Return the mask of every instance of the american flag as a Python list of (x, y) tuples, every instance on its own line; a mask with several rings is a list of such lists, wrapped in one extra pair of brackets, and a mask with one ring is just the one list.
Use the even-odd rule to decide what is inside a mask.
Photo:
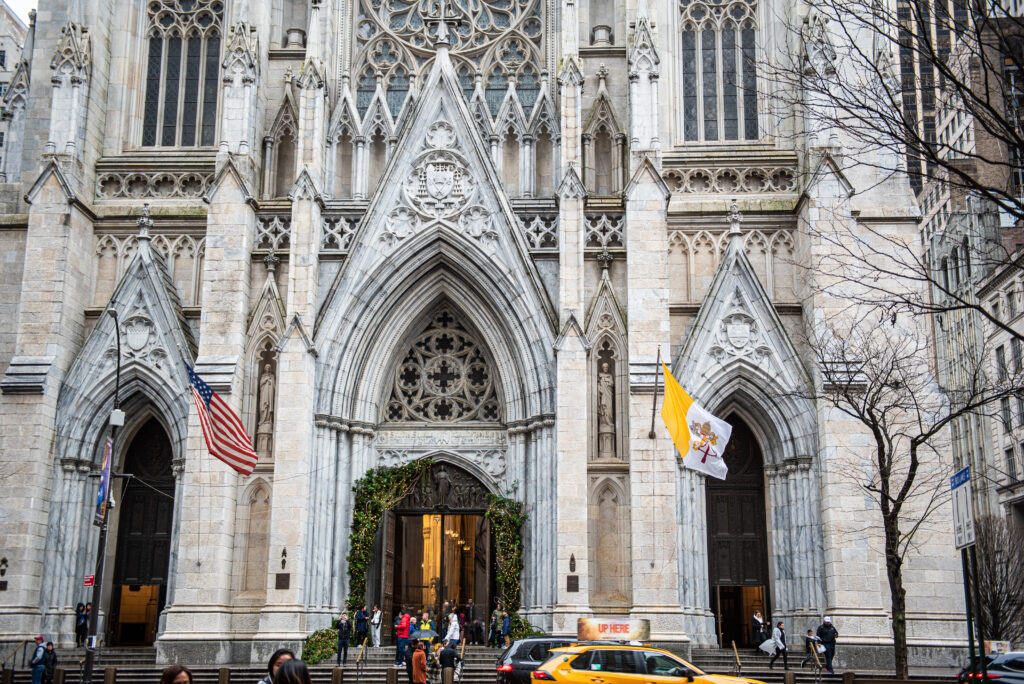
[(257, 457), (249, 437), (239, 418), (223, 400), (197, 375), (192, 368), (188, 367), (190, 382), (204, 436), (210, 453), (243, 475), (250, 475), (257, 462)]

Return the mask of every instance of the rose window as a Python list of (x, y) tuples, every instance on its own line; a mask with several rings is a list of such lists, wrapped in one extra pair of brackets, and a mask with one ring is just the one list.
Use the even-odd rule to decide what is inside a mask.
[(434, 316), (427, 328), (416, 338), (397, 369), (390, 398), (385, 407), (383, 421), (388, 422), (459, 422), (468, 421), (497, 422), (501, 420), (501, 414), (495, 391), (495, 382), (489, 361), (469, 332), (445, 309)]

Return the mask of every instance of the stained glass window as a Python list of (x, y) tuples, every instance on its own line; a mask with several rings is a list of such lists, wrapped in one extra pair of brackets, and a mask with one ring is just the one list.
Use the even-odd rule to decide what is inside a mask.
[(681, 15), (681, 69), (682, 127), (684, 141), (718, 141), (755, 140), (759, 138), (755, 37), (757, 9), (756, 2), (726, 2), (722, 0), (679, 0)]
[(221, 30), (224, 8), (222, 0), (152, 0), (147, 7), (150, 27), (144, 95), (142, 146), (211, 146), (215, 143)]

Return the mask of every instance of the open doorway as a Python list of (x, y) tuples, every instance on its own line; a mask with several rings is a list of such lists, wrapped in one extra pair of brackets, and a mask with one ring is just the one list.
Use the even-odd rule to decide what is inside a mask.
[(124, 461), (123, 471), (134, 476), (128, 480), (116, 509), (118, 513), (117, 544), (109, 615), (108, 642), (112, 645), (151, 645), (156, 637), (157, 621), (166, 601), (174, 507), (174, 480), (171, 464), (171, 445), (166, 433), (157, 420), (151, 419), (138, 430), (129, 445)]

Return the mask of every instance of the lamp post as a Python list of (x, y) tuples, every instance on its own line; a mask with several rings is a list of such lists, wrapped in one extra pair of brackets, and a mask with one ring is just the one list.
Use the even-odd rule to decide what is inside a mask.
[[(97, 632), (102, 595), (104, 566), (110, 505), (109, 504), (112, 478), (108, 478), (105, 495), (102, 520), (99, 524), (100, 529), (94, 579), (92, 603), (93, 607), (89, 617), (88, 636), (81, 684), (91, 684), (96, 654), (99, 646), (97, 636)], [(121, 363), (121, 348), (119, 319), (116, 310), (108, 308), (107, 312), (114, 320), (116, 339), (116, 366), (114, 400), (109, 423), (111, 427), (110, 440), (113, 444), (118, 428), (124, 425), (125, 414), (119, 407), (119, 398)], [(113, 464), (107, 466), (112, 470)], [(113, 460), (113, 452), (109, 457)]]

